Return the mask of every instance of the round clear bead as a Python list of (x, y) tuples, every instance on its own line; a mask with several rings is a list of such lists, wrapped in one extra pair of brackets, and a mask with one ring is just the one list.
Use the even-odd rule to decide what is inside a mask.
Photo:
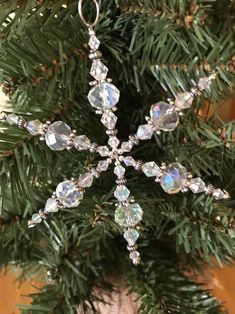
[(161, 179), (160, 183), (165, 192), (172, 194), (177, 193), (183, 188), (185, 183), (187, 179), (187, 172), (185, 168), (181, 164), (177, 163), (173, 163), (169, 165), (168, 165), (165, 170)]
[(168, 132), (169, 131), (173, 131), (177, 126), (179, 122), (179, 116), (175, 109), (169, 104), (165, 102), (159, 102), (151, 106), (150, 115), (152, 119), (154, 126), (156, 130), (160, 130)]
[(83, 197), (83, 193), (80, 189), (79, 191), (77, 184), (71, 180), (67, 180), (58, 184), (57, 188), (56, 189), (56, 195), (58, 199), (65, 207), (70, 208), (77, 207), (80, 203), (80, 202)]
[(115, 221), (122, 227), (129, 227), (137, 225), (142, 219), (143, 215), (143, 211), (138, 203), (132, 203), (134, 204), (129, 204), (125, 206), (119, 205), (115, 211)]
[(71, 128), (65, 123), (61, 121), (57, 121), (55, 122), (49, 126), (45, 135), (46, 144), (53, 150), (59, 150), (57, 151), (63, 150), (67, 147), (69, 139), (69, 137), (71, 133)]
[(110, 83), (104, 82), (98, 84), (91, 89), (88, 95), (88, 99), (91, 105), (96, 108), (99, 109), (105, 110), (106, 109), (110, 109), (112, 108), (118, 103), (120, 95), (120, 91), (112, 84)]

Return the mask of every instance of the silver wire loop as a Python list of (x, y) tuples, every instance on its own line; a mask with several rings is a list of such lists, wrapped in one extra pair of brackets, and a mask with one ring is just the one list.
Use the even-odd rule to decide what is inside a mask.
[(99, 0), (99, 2), (96, 0), (92, 0), (95, 6), (96, 11), (96, 15), (95, 18), (93, 22), (87, 22), (85, 18), (84, 19), (83, 11), (83, 7), (82, 9), (83, 4), (83, 0), (79, 0), (78, 3), (78, 12), (82, 22), (89, 28), (91, 28), (95, 27), (95, 26), (98, 22), (100, 11), (100, 3), (101, 1)]

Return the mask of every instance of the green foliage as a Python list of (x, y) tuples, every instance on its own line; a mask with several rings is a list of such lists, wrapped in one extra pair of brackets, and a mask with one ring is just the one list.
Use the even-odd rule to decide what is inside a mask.
[[(109, 69), (109, 75), (121, 91), (118, 115), (119, 119), (118, 126), (120, 138), (124, 139), (136, 131), (137, 125), (143, 122), (151, 104), (169, 97), (174, 98), (176, 93), (188, 89), (202, 76), (213, 70), (218, 74), (211, 91), (194, 102), (192, 108), (188, 110), (175, 131), (157, 136), (134, 150), (134, 156), (145, 161), (154, 160), (158, 163), (177, 160), (207, 181), (230, 191), (231, 199), (223, 202), (214, 202), (210, 197), (192, 194), (166, 195), (161, 188), (143, 175), (131, 170), (127, 171), (128, 187), (145, 211), (144, 219), (141, 228), (140, 250), (143, 257), (143, 264), (138, 268), (131, 267), (121, 235), (121, 231), (114, 221), (113, 188), (114, 177), (111, 170), (103, 175), (87, 193), (78, 209), (64, 209), (49, 219), (47, 223), (34, 230), (27, 230), (27, 220), (34, 211), (42, 207), (58, 183), (66, 177), (78, 177), (85, 166), (95, 163), (97, 157), (73, 151), (59, 153), (51, 151), (41, 142), (32, 138), (26, 131), (1, 123), (0, 144), (0, 182), (1, 196), (0, 219), (0, 265), (4, 266), (13, 262), (22, 267), (23, 275), (32, 272), (50, 271), (55, 285), (49, 285), (33, 296), (33, 302), (29, 309), (22, 308), (22, 313), (76, 313), (77, 304), (86, 312), (95, 312), (94, 302), (103, 297), (95, 293), (94, 288), (111, 289), (106, 279), (118, 275), (125, 277), (130, 290), (137, 294), (140, 304), (139, 313), (224, 313), (223, 308), (203, 287), (184, 274), (196, 269), (201, 270), (216, 260), (221, 265), (234, 260), (234, 197), (235, 169), (234, 122), (224, 123), (215, 114), (210, 118), (199, 116), (205, 102), (218, 105), (231, 94), (234, 88), (235, 14), (234, 0), (215, 0), (181, 1), (177, 0), (149, 1), (103, 0), (100, 21), (96, 32), (102, 43), (101, 49)], [(95, 143), (105, 143), (105, 134), (99, 121), (87, 100), (90, 62), (88, 58), (87, 33), (77, 14), (77, 0), (41, 1), (2, 1), (0, 5), (1, 38), (0, 43), (0, 80), (6, 93), (10, 98), (13, 111), (31, 119), (38, 118), (43, 121), (63, 120), (82, 134), (87, 134)], [(92, 14), (88, 7), (87, 14)]]

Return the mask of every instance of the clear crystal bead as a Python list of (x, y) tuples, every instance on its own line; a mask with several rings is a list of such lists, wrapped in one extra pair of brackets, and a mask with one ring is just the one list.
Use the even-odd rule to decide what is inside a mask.
[(179, 109), (181, 110), (184, 109), (190, 108), (193, 102), (194, 97), (193, 96), (190, 92), (182, 92), (184, 93), (179, 93), (176, 95), (175, 102), (175, 106)]
[(6, 117), (7, 122), (11, 125), (17, 124), (19, 117), (17, 115), (13, 114), (8, 114)]
[(146, 140), (151, 138), (153, 134), (153, 129), (151, 125), (150, 124), (146, 124), (144, 125), (140, 125), (138, 128), (137, 133), (137, 137), (142, 140)]
[(124, 233), (124, 237), (126, 241), (127, 241), (129, 246), (134, 246), (139, 237), (139, 234), (137, 230), (128, 230)]
[(93, 176), (91, 172), (87, 172), (87, 173), (80, 175), (79, 178), (78, 182), (79, 186), (83, 188), (90, 187), (92, 185), (94, 177)]
[(178, 193), (184, 186), (185, 181), (186, 183), (187, 177), (187, 172), (185, 168), (181, 164), (177, 163), (172, 163), (166, 167), (166, 169), (163, 175), (160, 183), (165, 192), (171, 194)]
[(144, 163), (142, 167), (143, 171), (147, 177), (158, 176), (161, 174), (161, 170), (160, 169), (155, 162), (146, 162), (148, 163)]
[(52, 150), (63, 150), (67, 147), (69, 139), (69, 137), (71, 133), (71, 128), (65, 123), (61, 121), (57, 121), (55, 122), (49, 126), (45, 135), (46, 143)]
[(98, 38), (94, 35), (91, 35), (89, 39), (88, 44), (91, 49), (95, 51), (98, 50), (99, 46), (100, 46), (100, 42)]
[(93, 60), (90, 72), (91, 76), (92, 76), (98, 81), (105, 80), (107, 76), (108, 70), (108, 69), (103, 63), (101, 60)]
[(212, 81), (211, 77), (204, 77), (199, 79), (198, 88), (203, 91), (204, 90), (209, 90), (211, 85)]
[(33, 223), (38, 224), (42, 222), (42, 219), (39, 213), (35, 213), (37, 214), (33, 214), (31, 220)]
[(143, 217), (143, 211), (138, 203), (133, 203), (135, 204), (128, 204), (127, 206), (123, 206), (119, 205), (116, 210), (115, 213), (115, 221), (122, 227), (129, 227), (137, 225), (142, 219)]
[(130, 253), (129, 256), (131, 260), (134, 260), (139, 259), (140, 255), (141, 254), (137, 251), (134, 251)]
[(88, 95), (88, 99), (91, 105), (96, 108), (99, 109), (105, 110), (106, 109), (110, 109), (116, 105), (118, 103), (120, 95), (120, 91), (112, 84), (110, 83), (104, 82), (98, 84), (91, 89)]
[(132, 150), (133, 146), (134, 145), (130, 142), (123, 142), (121, 146), (121, 150), (124, 152), (130, 152)]
[(152, 104), (150, 111), (150, 115), (154, 124), (154, 127), (158, 130), (167, 131), (165, 132), (172, 131), (175, 129), (179, 122), (179, 115), (171, 105), (165, 102), (159, 102), (153, 105)]
[(106, 160), (101, 160), (100, 162), (99, 160), (97, 167), (99, 171), (106, 171), (107, 170), (109, 166), (109, 162)]
[(45, 207), (45, 211), (48, 212), (56, 212), (58, 211), (58, 207), (57, 200), (53, 198), (49, 198), (46, 203)]
[(108, 141), (108, 144), (113, 148), (117, 148), (120, 142), (116, 136), (111, 136)]
[(194, 178), (190, 180), (190, 182), (189, 189), (194, 193), (199, 193), (204, 192), (205, 188), (205, 184), (202, 179), (198, 177), (199, 178)]
[(32, 135), (36, 135), (41, 133), (40, 132), (43, 130), (43, 124), (38, 120), (32, 120), (34, 121), (29, 121), (26, 126), (26, 128)]
[(224, 192), (220, 189), (215, 189), (212, 194), (215, 199), (218, 200), (225, 198), (224, 197)]
[(125, 172), (125, 168), (123, 166), (119, 165), (114, 168), (114, 172), (118, 178), (119, 176), (120, 178), (124, 176)]
[(126, 166), (135, 166), (136, 163), (134, 159), (132, 158), (134, 157), (129, 156), (125, 156), (123, 160)]
[(130, 194), (130, 192), (128, 188), (126, 186), (122, 185), (118, 185), (115, 190), (114, 195), (118, 200), (122, 202), (122, 201), (126, 201), (128, 198)]
[(83, 135), (80, 135), (73, 138), (73, 144), (76, 149), (80, 151), (89, 149), (89, 148), (91, 144), (91, 143), (87, 136)]
[(106, 146), (100, 146), (97, 148), (97, 152), (103, 157), (105, 157), (109, 155), (109, 148)]
[(106, 111), (102, 116), (101, 121), (104, 126), (109, 129), (114, 129), (117, 121), (117, 117), (114, 113), (110, 111)]
[(79, 191), (77, 184), (71, 180), (67, 180), (58, 184), (57, 188), (56, 189), (56, 195), (58, 199), (65, 207), (70, 208), (77, 207), (80, 203), (80, 202), (83, 197), (83, 193), (80, 189)]

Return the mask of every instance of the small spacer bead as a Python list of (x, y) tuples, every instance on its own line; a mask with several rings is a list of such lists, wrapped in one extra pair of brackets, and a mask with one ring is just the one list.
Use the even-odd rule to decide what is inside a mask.
[(129, 141), (134, 145), (138, 145), (139, 144), (139, 140), (137, 136), (136, 135), (132, 135), (130, 136), (129, 137)]
[(137, 250), (137, 245), (131, 246), (128, 245), (127, 248), (128, 251), (132, 252)]
[(45, 137), (44, 136), (40, 136), (39, 139), (41, 141), (45, 141)]
[(102, 53), (98, 50), (96, 51), (91, 51), (89, 54), (89, 59), (94, 60), (101, 59), (102, 57)]
[(117, 178), (116, 180), (116, 184), (121, 185), (125, 185), (127, 181), (124, 177), (122, 178)]
[(0, 111), (0, 121), (2, 121), (6, 120), (7, 114), (6, 113), (2, 111), (1, 113)]
[(92, 143), (89, 148), (89, 150), (91, 153), (95, 153), (97, 151), (98, 145), (99, 144), (93, 143)]
[(94, 86), (98, 84), (98, 82), (99, 81), (95, 80), (90, 82), (89, 83), (90, 86)]
[(91, 172), (92, 174), (95, 178), (99, 178), (101, 173), (100, 172), (97, 168), (95, 169), (96, 168), (91, 168)]
[(40, 209), (39, 212), (40, 217), (45, 220), (47, 219), (46, 213), (45, 213), (43, 209)]
[(207, 194), (208, 195), (213, 193), (214, 189), (215, 188), (211, 185), (207, 185), (209, 186), (205, 187), (205, 194)]
[(111, 84), (112, 80), (111, 78), (107, 78), (106, 80), (109, 84), (110, 82)]
[(27, 123), (27, 120), (23, 119), (25, 118), (19, 117), (17, 123), (18, 127), (20, 128), (24, 128)]
[(118, 130), (116, 129), (107, 129), (106, 132), (107, 135), (110, 136), (116, 136), (118, 134)]
[(142, 169), (143, 163), (141, 160), (137, 160), (135, 166), (134, 165), (135, 170), (140, 171)]

